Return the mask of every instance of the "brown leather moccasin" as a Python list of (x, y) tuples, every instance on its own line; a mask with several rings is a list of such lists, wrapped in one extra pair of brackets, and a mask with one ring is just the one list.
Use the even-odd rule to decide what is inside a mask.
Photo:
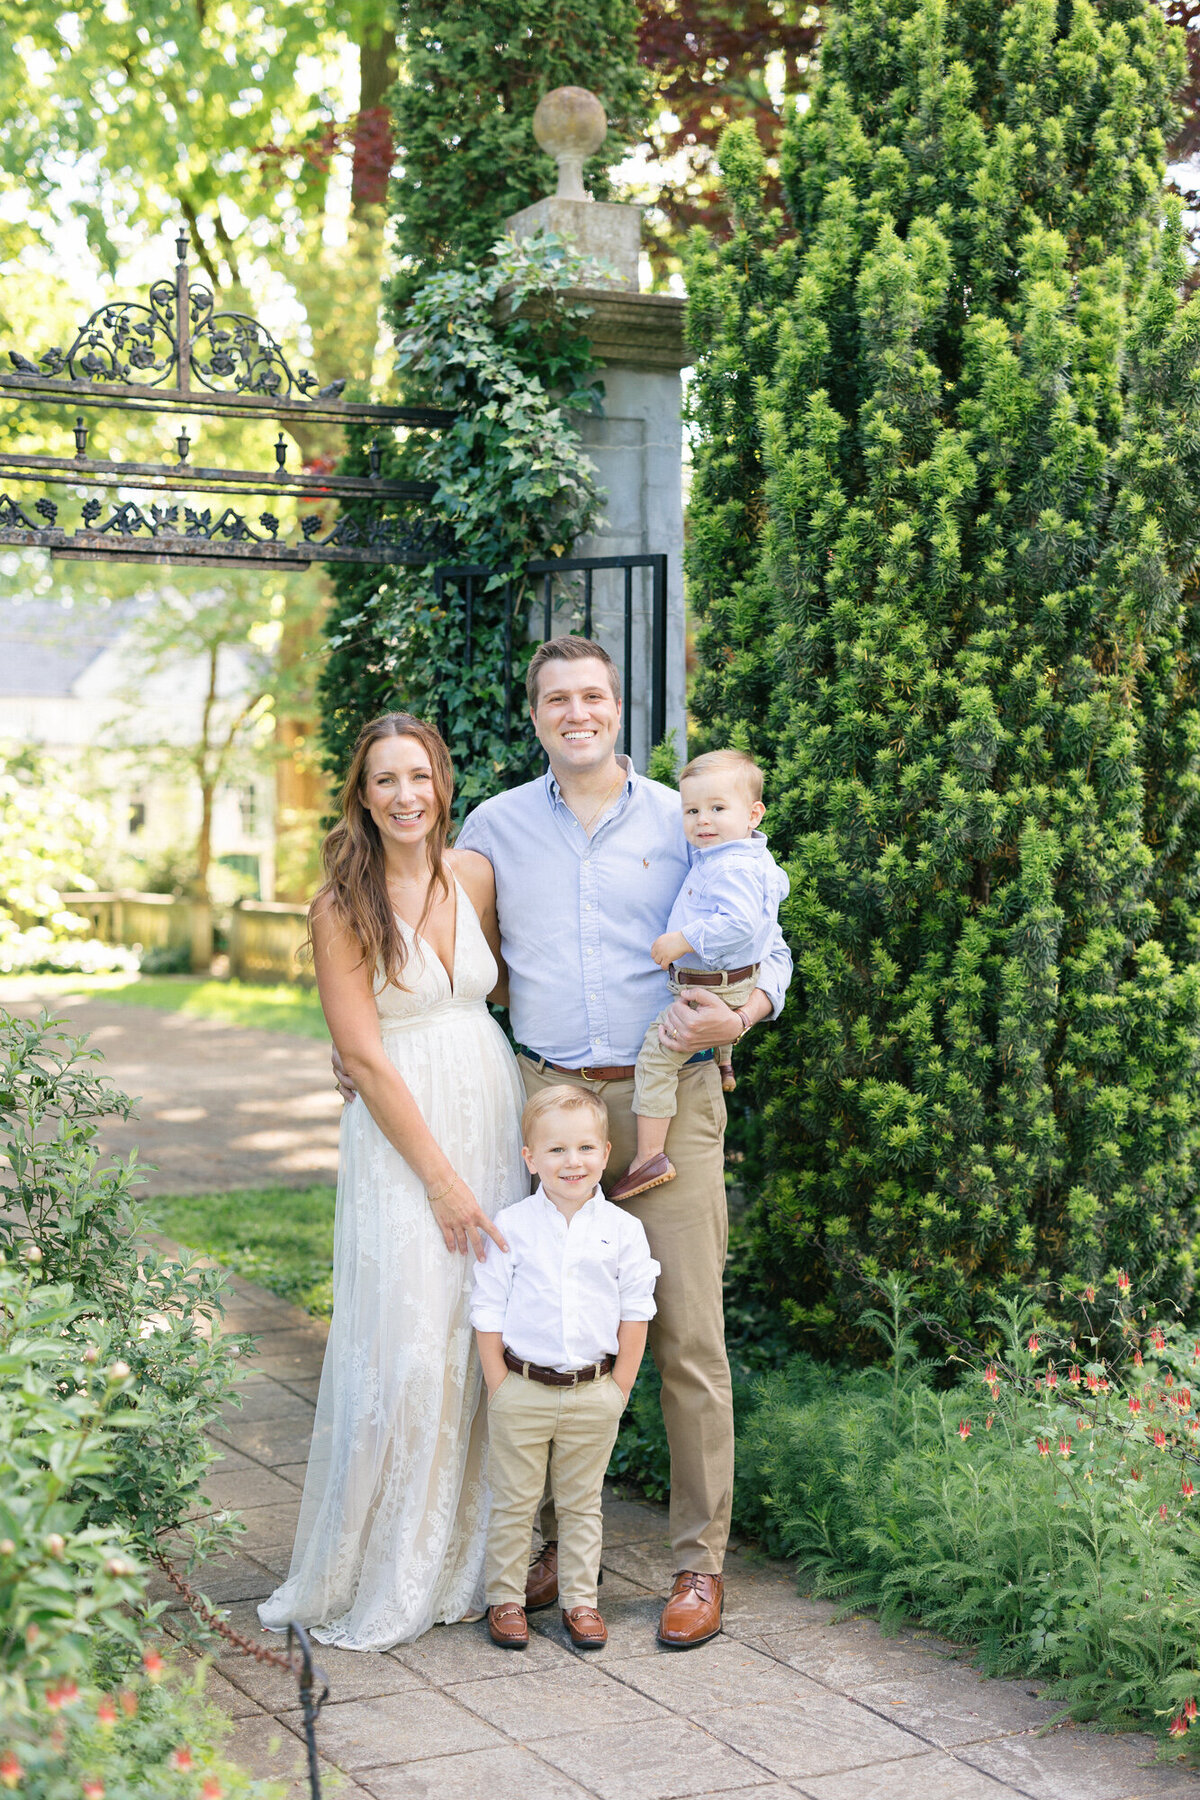
[(525, 1608), (526, 1612), (539, 1611), (552, 1605), (558, 1600), (558, 1550), (557, 1541), (551, 1540), (544, 1544), (539, 1552), (531, 1560), (527, 1574)]
[(671, 1181), (676, 1177), (676, 1171), (665, 1152), (656, 1155), (637, 1167), (626, 1172), (613, 1187), (609, 1197), (615, 1203), (619, 1203)]
[(607, 1643), (608, 1637), (607, 1629), (597, 1609), (582, 1605), (569, 1610), (562, 1610), (562, 1619), (574, 1645), (581, 1649), (600, 1649)]
[(676, 1575), (671, 1594), (661, 1615), (657, 1634), (659, 1642), (669, 1647), (685, 1649), (695, 1647), (720, 1633), (723, 1607), (723, 1576), (683, 1570)]
[(494, 1643), (501, 1647), (525, 1649), (528, 1645), (529, 1633), (524, 1609), (516, 1603), (505, 1603), (498, 1606), (489, 1606), (487, 1615), (489, 1632)]

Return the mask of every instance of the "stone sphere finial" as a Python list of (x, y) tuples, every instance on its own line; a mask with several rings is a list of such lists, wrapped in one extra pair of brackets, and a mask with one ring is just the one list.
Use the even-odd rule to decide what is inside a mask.
[(557, 198), (583, 200), (587, 198), (582, 179), (583, 162), (599, 150), (607, 135), (607, 120), (602, 104), (594, 94), (580, 87), (564, 86), (545, 94), (538, 103), (532, 122), (535, 139), (544, 151), (556, 159), (558, 166)]

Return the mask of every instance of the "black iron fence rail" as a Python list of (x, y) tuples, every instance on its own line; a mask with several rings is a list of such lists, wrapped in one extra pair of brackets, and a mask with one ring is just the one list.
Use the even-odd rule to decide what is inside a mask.
[(435, 571), (435, 592), (439, 605), (444, 605), (446, 586), (454, 586), (462, 596), (466, 668), (474, 666), (476, 604), (483, 591), (494, 592), (496, 577), (503, 577), (504, 637), (505, 745), (511, 744), (513, 710), (514, 629), (519, 601), (522, 613), (540, 614), (542, 642), (554, 636), (555, 582), (561, 576), (582, 575), (582, 633), (586, 638), (594, 635), (595, 575), (614, 571), (623, 577), (622, 616), (623, 751), (629, 755), (632, 743), (632, 710), (628, 699), (634, 688), (634, 571), (645, 568), (651, 576), (650, 619), (649, 716), (650, 744), (658, 744), (666, 730), (667, 692), (667, 557), (663, 552), (599, 557), (534, 560), (517, 567), (496, 569), (481, 565), (444, 566)]

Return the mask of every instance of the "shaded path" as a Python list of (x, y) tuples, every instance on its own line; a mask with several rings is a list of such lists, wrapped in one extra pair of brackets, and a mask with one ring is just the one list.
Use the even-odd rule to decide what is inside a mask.
[[(137, 1116), (126, 1123), (112, 1120), (102, 1135), (103, 1149), (125, 1157), (136, 1147), (142, 1160), (155, 1166), (138, 1190), (140, 1195), (197, 1193), (276, 1184), (306, 1185), (335, 1179), (341, 1103), (333, 1084), (327, 1043), (113, 1001), (95, 995), (48, 995), (46, 1005), (105, 1054), (107, 1073), (118, 1088), (138, 1098)], [(7, 983), (3, 1006), (22, 1017), (35, 1017), (40, 1010), (35, 977), (26, 987)]]

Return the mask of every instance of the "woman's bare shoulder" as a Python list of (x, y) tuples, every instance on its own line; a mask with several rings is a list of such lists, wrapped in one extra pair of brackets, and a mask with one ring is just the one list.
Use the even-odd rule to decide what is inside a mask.
[(454, 874), (472, 896), (476, 888), (483, 894), (489, 896), (493, 894), (495, 884), (493, 867), (490, 861), (478, 852), (467, 849), (446, 849), (445, 859)]

